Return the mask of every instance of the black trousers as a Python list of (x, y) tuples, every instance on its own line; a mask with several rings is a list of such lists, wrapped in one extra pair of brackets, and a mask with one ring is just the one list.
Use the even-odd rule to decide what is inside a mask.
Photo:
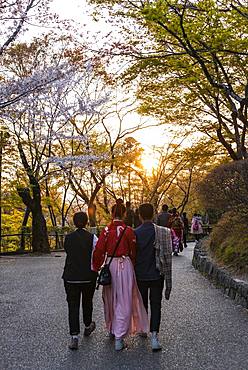
[(96, 283), (95, 281), (88, 283), (70, 283), (64, 282), (68, 305), (69, 317), (69, 321), (70, 335), (78, 335), (80, 332), (80, 323), (79, 319), (80, 311), (80, 302), (82, 298), (83, 321), (85, 326), (89, 326), (92, 321), (93, 303), (93, 297), (95, 289)]
[(164, 278), (161, 278), (157, 280), (147, 281), (137, 280), (138, 287), (141, 294), (144, 306), (147, 312), (148, 312), (148, 296), (149, 294), (150, 308), (151, 313), (150, 324), (150, 332), (154, 331), (159, 332), (160, 325), (161, 319), (161, 307), (162, 295), (164, 284)]
[(188, 233), (187, 232), (183, 232), (183, 244), (185, 248), (187, 245), (187, 239)]

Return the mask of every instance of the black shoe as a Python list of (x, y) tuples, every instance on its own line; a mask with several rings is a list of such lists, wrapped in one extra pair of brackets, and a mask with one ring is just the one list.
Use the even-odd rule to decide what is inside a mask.
[(71, 342), (69, 346), (69, 349), (74, 350), (78, 350), (78, 338), (73, 338), (72, 337)]
[(142, 338), (147, 338), (148, 336), (146, 332), (140, 332), (139, 331), (138, 336)]
[(174, 256), (178, 256), (178, 252), (175, 251), (174, 254)]
[(85, 326), (84, 335), (84, 336), (88, 336), (95, 330), (96, 326), (95, 322), (93, 320), (87, 329)]

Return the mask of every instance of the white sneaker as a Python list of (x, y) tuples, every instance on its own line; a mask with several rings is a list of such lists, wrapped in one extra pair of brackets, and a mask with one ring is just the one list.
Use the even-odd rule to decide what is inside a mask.
[(152, 334), (151, 341), (152, 351), (158, 351), (162, 349), (162, 347), (158, 339), (158, 337), (157, 332), (153, 332)]
[(121, 351), (124, 347), (124, 343), (123, 339), (115, 339), (115, 350), (117, 351)]

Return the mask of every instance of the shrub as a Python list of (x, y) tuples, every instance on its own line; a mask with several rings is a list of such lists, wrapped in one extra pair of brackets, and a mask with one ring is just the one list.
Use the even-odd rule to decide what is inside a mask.
[(212, 208), (224, 212), (235, 209), (239, 210), (240, 209), (246, 212), (248, 211), (248, 160), (242, 160), (224, 164), (219, 166), (209, 173), (199, 185), (198, 188), (198, 192), (201, 199), (206, 208)]
[(243, 214), (232, 211), (224, 214), (214, 229), (210, 236), (210, 240), (209, 247), (214, 256), (217, 261), (231, 268), (236, 271), (243, 272), (248, 272), (248, 214)]
[(241, 160), (221, 165), (216, 168), (210, 173), (205, 178), (200, 184), (198, 188), (199, 195), (205, 207), (210, 208), (222, 215), (219, 221), (213, 230), (210, 239), (209, 246), (210, 250), (216, 259), (221, 263), (237, 271), (243, 271), (248, 272), (248, 160)]

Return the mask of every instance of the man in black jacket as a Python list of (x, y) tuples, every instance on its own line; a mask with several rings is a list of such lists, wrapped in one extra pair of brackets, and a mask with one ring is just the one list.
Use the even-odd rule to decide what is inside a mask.
[(80, 324), (79, 320), (80, 302), (82, 296), (83, 320), (85, 326), (84, 335), (89, 336), (95, 329), (95, 323), (92, 319), (93, 305), (93, 299), (96, 283), (97, 274), (91, 270), (91, 263), (92, 253), (97, 241), (97, 237), (86, 230), (85, 228), (87, 224), (88, 220), (87, 214), (84, 212), (79, 212), (74, 215), (73, 220), (77, 230), (65, 236), (64, 248), (67, 254), (65, 264), (63, 276), (68, 305), (69, 315), (69, 323), (71, 339), (70, 349), (74, 350), (78, 349), (78, 336), (80, 332)]
[(157, 220), (156, 224), (160, 226), (169, 227), (169, 223), (170, 213), (168, 211), (168, 205), (164, 204), (162, 207), (162, 212), (158, 214), (157, 219)]

